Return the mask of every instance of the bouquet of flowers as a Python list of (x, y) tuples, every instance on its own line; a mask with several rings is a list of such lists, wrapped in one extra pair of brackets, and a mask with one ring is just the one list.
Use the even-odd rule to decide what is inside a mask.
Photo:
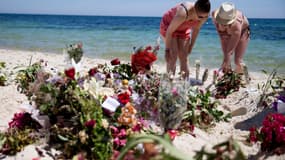
[(186, 111), (187, 107), (187, 85), (186, 81), (182, 80), (175, 80), (167, 76), (160, 81), (159, 96), (159, 115), (161, 124), (165, 131), (166, 131), (170, 129), (177, 129), (179, 126), (183, 118), (184, 111)]
[(197, 88), (195, 89), (190, 88), (188, 92), (188, 108), (184, 115), (183, 123), (186, 122), (184, 121), (189, 122), (193, 125), (197, 126), (201, 128), (207, 128), (214, 125), (216, 123), (214, 122), (224, 121), (228, 121), (231, 116), (230, 114), (226, 114), (221, 110), (218, 109), (219, 101), (215, 100), (216, 101), (212, 101), (211, 97), (211, 93), (208, 89), (206, 92)]
[(83, 55), (83, 44), (81, 43), (74, 43), (76, 44), (71, 44), (66, 47), (66, 52), (68, 55), (68, 57), (71, 61), (72, 59), (76, 62), (75, 63), (81, 62), (80, 61)]
[(284, 149), (282, 151), (282, 147), (284, 148), (285, 146), (285, 116), (281, 114), (275, 113), (277, 114), (269, 114), (264, 120), (262, 124), (262, 126), (260, 130), (254, 127), (253, 126), (250, 130), (249, 141), (251, 142), (255, 142), (260, 141), (261, 143), (261, 149), (264, 151), (274, 151), (274, 153), (280, 154), (285, 153)]
[(16, 76), (16, 81), (18, 84), (17, 89), (22, 93), (27, 93), (29, 89), (30, 84), (34, 82), (37, 78), (37, 73), (42, 69), (42, 65), (41, 62), (36, 62), (29, 66), (25, 69), (19, 70)]
[(0, 133), (0, 153), (2, 153), (8, 155), (13, 155), (22, 150), (26, 145), (31, 144), (35, 142), (39, 139), (39, 135), (32, 132), (41, 128), (41, 126), (37, 121), (32, 118), (30, 113), (22, 112), (18, 113), (15, 113), (13, 119), (9, 122), (9, 126), (8, 130), (4, 133)]
[(135, 49), (135, 53), (131, 55), (131, 64), (133, 73), (140, 73), (138, 72), (144, 73), (149, 70), (151, 69), (151, 64), (152, 66), (153, 62), (157, 60), (157, 58), (156, 54), (159, 48), (160, 47), (155, 47), (153, 50), (151, 46), (148, 46), (144, 48), (141, 47), (136, 50)]
[(236, 91), (238, 91), (241, 85), (241, 76), (238, 74), (232, 71), (228, 71), (230, 72), (225, 73), (218, 81), (215, 85), (216, 89), (215, 98), (225, 98), (230, 94)]

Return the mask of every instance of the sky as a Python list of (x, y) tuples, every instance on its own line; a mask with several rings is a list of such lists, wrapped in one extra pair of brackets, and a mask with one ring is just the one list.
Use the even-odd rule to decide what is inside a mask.
[[(0, 13), (16, 13), (39, 14), (52, 14), (75, 15), (102, 15), (125, 16), (148, 16), (161, 17), (163, 13), (176, 4), (183, 1), (179, 0), (0, 0)], [(285, 18), (285, 0), (230, 0), (235, 4), (236, 8), (242, 11), (247, 17), (252, 18)], [(218, 8), (221, 3), (226, 0), (210, 0), (211, 4), (211, 10)]]

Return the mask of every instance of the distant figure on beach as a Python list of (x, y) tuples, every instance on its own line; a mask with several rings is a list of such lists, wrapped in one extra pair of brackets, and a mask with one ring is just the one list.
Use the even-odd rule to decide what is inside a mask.
[(181, 73), (184, 73), (183, 77), (187, 79), (189, 76), (188, 60), (188, 56), (192, 50), (198, 35), (201, 27), (207, 20), (209, 15), (210, 9), (210, 4), (209, 0), (198, 0), (194, 3), (190, 2), (186, 2), (180, 3), (175, 6), (166, 12), (163, 16), (160, 25), (160, 33), (165, 44), (165, 58), (167, 66), (166, 67), (168, 73), (175, 74), (176, 68), (176, 62), (178, 57), (180, 63), (180, 69)]
[(248, 45), (250, 38), (250, 32), (249, 23), (247, 17), (245, 17), (243, 13), (235, 8), (234, 4), (229, 2), (223, 2), (219, 8), (212, 12), (212, 20), (216, 28), (218, 34), (220, 38), (221, 46), (224, 58), (222, 63), (221, 68), (224, 72), (231, 70), (231, 55), (234, 54), (234, 60), (236, 67), (234, 71), (238, 73), (243, 73), (243, 67), (242, 65), (243, 61), (243, 57)]

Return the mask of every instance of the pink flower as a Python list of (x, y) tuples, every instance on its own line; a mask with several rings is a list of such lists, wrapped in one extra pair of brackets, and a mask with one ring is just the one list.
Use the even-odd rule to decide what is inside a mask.
[(120, 154), (121, 153), (117, 150), (115, 150), (114, 149), (113, 154), (111, 158), (111, 160), (117, 160), (117, 159)]
[(172, 141), (173, 141), (178, 134), (179, 132), (176, 130), (171, 129), (173, 130), (168, 130), (167, 133)]
[(258, 133), (257, 129), (255, 127), (251, 127), (253, 128), (250, 128), (250, 134), (249, 138), (250, 142), (254, 142), (254, 143), (258, 141), (257, 135)]
[(178, 88), (172, 88), (171, 92), (173, 96), (178, 96), (179, 95), (177, 89)]
[(77, 48), (82, 48), (83, 47), (83, 43), (81, 42), (80, 43), (79, 42), (77, 46), (79, 47)]
[(92, 119), (88, 121), (86, 121), (84, 125), (88, 128), (94, 128), (94, 127), (96, 123), (97, 122), (93, 119)]
[(114, 126), (110, 126), (111, 132), (113, 134), (117, 134), (119, 132), (118, 128)]
[(120, 129), (120, 131), (118, 135), (117, 136), (121, 138), (123, 138), (127, 136), (126, 131), (125, 129)]
[(40, 124), (39, 124), (32, 118), (30, 113), (24, 112), (20, 112), (22, 113), (15, 113), (13, 118), (12, 121), (9, 122), (9, 128), (25, 129), (23, 128), (27, 127), (36, 129), (39, 128), (40, 128)]

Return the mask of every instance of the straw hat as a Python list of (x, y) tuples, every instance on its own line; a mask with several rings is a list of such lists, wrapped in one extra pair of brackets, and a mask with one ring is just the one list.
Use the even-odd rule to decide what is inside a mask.
[(233, 3), (228, 2), (224, 2), (214, 13), (214, 18), (216, 19), (217, 23), (221, 24), (228, 25), (234, 22), (237, 16), (236, 17), (237, 13), (237, 12)]

